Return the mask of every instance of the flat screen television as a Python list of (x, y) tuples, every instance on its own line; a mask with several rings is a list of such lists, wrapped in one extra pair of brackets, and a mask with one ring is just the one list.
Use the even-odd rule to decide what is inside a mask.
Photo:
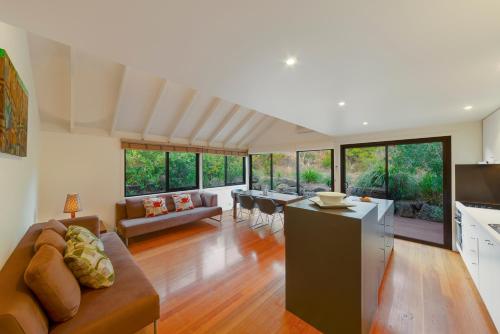
[(455, 197), (456, 201), (491, 204), (500, 204), (500, 164), (482, 165), (477, 164), (471, 165), (455, 165)]

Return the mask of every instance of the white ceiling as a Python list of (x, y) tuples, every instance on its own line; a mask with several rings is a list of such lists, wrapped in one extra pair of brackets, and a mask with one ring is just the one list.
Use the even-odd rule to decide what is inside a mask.
[[(0, 19), (79, 49), (191, 88), (208, 96), (218, 96), (227, 101), (331, 135), (340, 135), (481, 119), (500, 105), (500, 2), (492, 0), (452, 0), (430, 1), (420, 0), (342, 1), (326, 0), (320, 1), (260, 0), (250, 1), (216, 0), (212, 1), (174, 0), (152, 1), (110, 0), (67, 1), (0, 0)], [(297, 56), (299, 63), (294, 69), (286, 68), (282, 62), (287, 55)], [(138, 125), (119, 119), (118, 123), (128, 129), (137, 130)], [(152, 132), (163, 133), (170, 131), (154, 124)], [(336, 106), (341, 99), (348, 104), (343, 108)], [(464, 111), (463, 106), (474, 105), (474, 110)], [(185, 97), (175, 103), (183, 104)]]

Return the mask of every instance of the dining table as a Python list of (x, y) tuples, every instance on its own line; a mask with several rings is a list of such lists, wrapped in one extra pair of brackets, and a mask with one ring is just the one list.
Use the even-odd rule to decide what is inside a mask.
[(243, 194), (252, 196), (257, 197), (272, 199), (277, 203), (285, 206), (292, 203), (302, 200), (304, 196), (289, 194), (280, 193), (271, 191), (268, 191), (266, 195), (264, 195), (263, 191), (257, 190), (243, 190), (239, 191), (235, 191), (233, 194), (233, 218), (237, 219), (237, 212), (238, 194)]

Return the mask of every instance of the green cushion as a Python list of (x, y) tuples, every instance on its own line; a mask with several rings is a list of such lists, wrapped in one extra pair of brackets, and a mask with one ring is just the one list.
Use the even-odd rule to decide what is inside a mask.
[(74, 225), (69, 226), (65, 236), (65, 241), (72, 240), (77, 243), (82, 242), (96, 246), (99, 250), (104, 251), (104, 246), (101, 240), (95, 236), (92, 232), (85, 228), (80, 226)]
[(78, 242), (71, 239), (67, 241), (67, 246), (64, 257), (65, 262), (81, 285), (97, 289), (97, 288), (108, 287), (114, 283), (115, 276), (113, 267), (111, 262), (105, 253), (94, 245), (83, 242)]

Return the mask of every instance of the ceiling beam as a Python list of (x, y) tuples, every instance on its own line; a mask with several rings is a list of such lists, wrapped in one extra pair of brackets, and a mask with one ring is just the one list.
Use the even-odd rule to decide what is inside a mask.
[(267, 115), (266, 117), (265, 115), (256, 113), (254, 116), (256, 117), (260, 116), (261, 118), (260, 120), (255, 123), (255, 125), (248, 130), (247, 131), (235, 145), (235, 147), (239, 147), (246, 139), (249, 135), (250, 135), (258, 128), (264, 124), (267, 119)]
[(203, 127), (205, 123), (213, 114), (217, 109), (221, 103), (221, 99), (217, 97), (215, 98), (214, 98), (211, 104), (204, 114), (203, 114), (201, 118), (193, 130), (190, 136), (189, 141), (191, 145), (197, 138)]
[(161, 85), (159, 89), (153, 105), (152, 107), (145, 126), (142, 133), (142, 138), (145, 139), (149, 132), (153, 123), (152, 123), (155, 116), (159, 111), (160, 104), (159, 102), (161, 101), (162, 97), (166, 95), (167, 93), (167, 81), (162, 79), (161, 84)]
[(115, 134), (116, 128), (117, 123), (121, 105), (121, 101), (123, 96), (123, 92), (126, 80), (128, 70), (128, 66), (124, 66), (123, 72), (121, 77), (119, 89), (117, 98), (114, 112), (110, 129), (110, 135), (112, 136)]
[(229, 113), (226, 115), (222, 121), (216, 128), (213, 132), (208, 139), (208, 144), (211, 145), (214, 141), (225, 128), (228, 124), (234, 117), (240, 109), (240, 106), (236, 103), (231, 109)]
[(188, 102), (178, 115), (176, 121), (173, 122), (172, 130), (171, 130), (169, 135), (168, 136), (169, 140), (175, 137), (180, 126), (184, 121), (189, 113), (189, 112), (194, 104), (198, 95), (198, 91), (197, 90), (193, 90)]
[(252, 136), (248, 136), (247, 139), (248, 140), (243, 141), (243, 144), (247, 145), (248, 144), (255, 140), (257, 138), (261, 136), (273, 126), (277, 120), (276, 118), (272, 118), (271, 121), (268, 122), (268, 124), (260, 126), (261, 127), (256, 127), (255, 131)]
[(243, 127), (246, 124), (257, 114), (255, 110), (251, 110), (234, 128), (229, 134), (226, 138), (223, 144), (223, 147), (226, 147), (235, 136)]

